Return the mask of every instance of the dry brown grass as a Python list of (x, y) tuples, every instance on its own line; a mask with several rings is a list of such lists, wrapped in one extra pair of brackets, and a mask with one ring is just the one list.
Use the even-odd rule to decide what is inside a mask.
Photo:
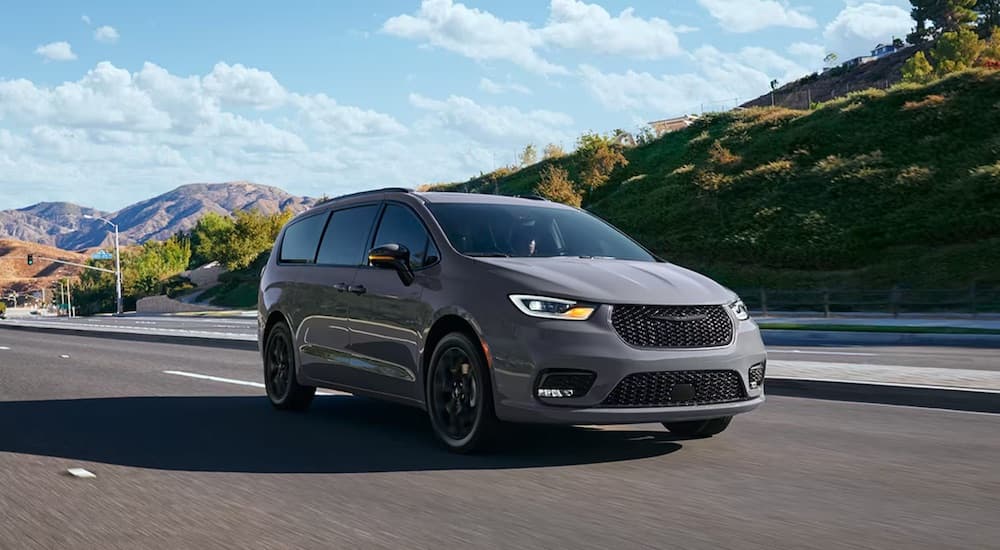
[(905, 110), (914, 110), (929, 107), (938, 106), (945, 103), (948, 99), (946, 96), (938, 94), (931, 94), (919, 101), (909, 101), (905, 102), (902, 108)]

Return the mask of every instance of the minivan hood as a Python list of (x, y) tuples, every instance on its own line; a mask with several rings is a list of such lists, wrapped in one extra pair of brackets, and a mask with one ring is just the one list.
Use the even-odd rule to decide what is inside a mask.
[(485, 264), (497, 275), (509, 279), (511, 293), (534, 294), (613, 304), (689, 305), (723, 304), (735, 298), (733, 293), (721, 285), (702, 275), (670, 263), (560, 257), (542, 258), (476, 258), (477, 262)]

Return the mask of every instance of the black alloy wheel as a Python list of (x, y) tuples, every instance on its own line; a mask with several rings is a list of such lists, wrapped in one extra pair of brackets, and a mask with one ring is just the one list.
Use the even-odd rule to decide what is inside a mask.
[(427, 407), (435, 433), (440, 441), (453, 451), (468, 452), (481, 448), (492, 439), (497, 427), (490, 385), (483, 358), (469, 338), (463, 334), (455, 333), (446, 336), (439, 342), (432, 357), (427, 380)]
[(295, 360), (293, 349), (291, 332), (283, 322), (272, 327), (267, 337), (264, 358), (264, 372), (266, 392), (273, 406), (279, 409), (300, 411), (308, 408), (315, 394), (316, 387), (299, 385), (295, 372)]

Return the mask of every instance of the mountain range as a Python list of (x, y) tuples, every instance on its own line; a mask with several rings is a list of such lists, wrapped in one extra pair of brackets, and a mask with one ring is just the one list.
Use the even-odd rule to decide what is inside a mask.
[(191, 229), (201, 217), (210, 212), (229, 214), (237, 211), (255, 209), (268, 214), (287, 209), (298, 212), (312, 205), (316, 199), (291, 195), (280, 188), (242, 182), (188, 184), (156, 197), (130, 205), (116, 212), (107, 212), (66, 202), (45, 202), (19, 209), (0, 211), (0, 238), (10, 238), (57, 247), (66, 250), (80, 250), (97, 247), (109, 247), (113, 245), (113, 236), (105, 223), (85, 216), (100, 216), (118, 224), (122, 244), (136, 244), (151, 240), (163, 240), (178, 232)]

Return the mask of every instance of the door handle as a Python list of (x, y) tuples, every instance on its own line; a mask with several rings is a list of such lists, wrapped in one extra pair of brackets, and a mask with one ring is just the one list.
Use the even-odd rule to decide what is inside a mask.
[(366, 287), (363, 285), (350, 285), (347, 289), (349, 292), (357, 294), (362, 294), (366, 293)]
[(334, 289), (338, 291), (338, 292), (342, 292), (347, 291), (348, 287), (346, 283), (337, 283), (333, 285), (332, 285)]

